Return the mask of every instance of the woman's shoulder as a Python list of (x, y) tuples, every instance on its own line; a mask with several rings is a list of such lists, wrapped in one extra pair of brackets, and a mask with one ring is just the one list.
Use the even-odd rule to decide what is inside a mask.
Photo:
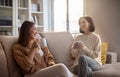
[(100, 36), (100, 35), (94, 32), (92, 33), (91, 34), (97, 37)]
[(27, 48), (18, 43), (15, 43), (12, 48), (12, 52), (15, 54), (22, 54), (20, 55), (25, 54), (29, 51), (26, 49)]
[(19, 43), (15, 43), (12, 47), (13, 50), (20, 49), (24, 49), (26, 47), (24, 47), (20, 44)]
[(16, 43), (12, 45), (14, 46), (12, 47), (20, 47), (22, 46), (18, 43)]
[(84, 36), (83, 35), (83, 34), (80, 33), (78, 34), (73, 38), (75, 39), (79, 39)]
[(100, 41), (101, 41), (101, 39), (100, 35), (96, 33), (92, 33), (91, 36), (93, 39), (93, 40)]
[(91, 34), (93, 37), (100, 38), (100, 35), (94, 32)]

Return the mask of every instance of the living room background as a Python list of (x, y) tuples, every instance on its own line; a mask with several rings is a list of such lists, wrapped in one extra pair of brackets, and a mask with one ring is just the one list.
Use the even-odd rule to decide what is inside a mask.
[[(76, 1), (70, 0), (59, 0), (29, 0), (23, 1), (25, 0), (8, 0), (8, 2), (5, 0), (0, 0), (0, 11), (1, 15), (0, 16), (0, 20), (3, 21), (0, 26), (0, 34), (3, 35), (18, 35), (20, 27), (23, 22), (23, 21), (27, 20), (31, 20), (35, 22), (39, 31), (45, 32), (62, 31), (68, 31), (72, 33), (78, 33), (79, 30), (78, 21), (81, 16), (83, 16), (83, 0), (74, 0)], [(5, 23), (7, 21), (10, 21), (10, 24)], [(9, 17), (9, 20), (8, 19)], [(3, 23), (4, 22), (4, 25)]]

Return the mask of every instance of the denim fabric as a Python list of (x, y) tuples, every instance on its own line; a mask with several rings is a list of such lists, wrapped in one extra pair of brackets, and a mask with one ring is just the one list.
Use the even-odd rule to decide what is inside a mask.
[(91, 58), (87, 56), (83, 55), (81, 56), (80, 56), (79, 60), (79, 64), (78, 65), (74, 67), (74, 74), (78, 74), (78, 77), (92, 77), (92, 71), (96, 71), (100, 69), (100, 64), (98, 62)]

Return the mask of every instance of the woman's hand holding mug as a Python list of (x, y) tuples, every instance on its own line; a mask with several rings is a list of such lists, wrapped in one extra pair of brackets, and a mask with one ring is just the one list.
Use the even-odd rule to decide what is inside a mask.
[(82, 49), (84, 45), (83, 42), (79, 41), (76, 41), (73, 46), (74, 49)]

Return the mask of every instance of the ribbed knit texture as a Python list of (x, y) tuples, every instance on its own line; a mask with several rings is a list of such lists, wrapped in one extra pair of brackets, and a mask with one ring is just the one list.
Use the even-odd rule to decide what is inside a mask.
[(74, 42), (78, 41), (82, 41), (84, 45), (83, 48), (84, 49), (72, 49), (71, 54), (75, 56), (75, 60), (73, 66), (78, 65), (78, 60), (81, 55), (86, 55), (92, 58), (97, 61), (100, 65), (102, 65), (101, 58), (101, 39), (99, 35), (95, 33), (92, 33), (87, 35), (81, 34), (83, 35), (79, 35), (75, 38)]

